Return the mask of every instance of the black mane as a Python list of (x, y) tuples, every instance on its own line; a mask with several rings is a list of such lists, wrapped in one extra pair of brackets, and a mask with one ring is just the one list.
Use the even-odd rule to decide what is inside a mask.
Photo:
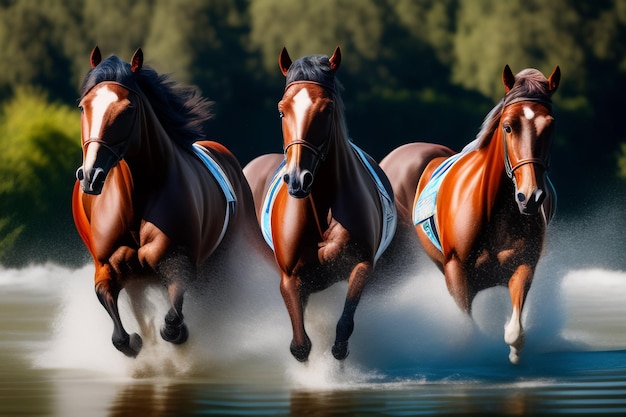
[(331, 65), (328, 56), (322, 55), (310, 55), (298, 59), (294, 62), (290, 66), (286, 76), (286, 85), (296, 81), (309, 81), (318, 83), (331, 90), (336, 91), (342, 87), (335, 76), (335, 72), (331, 70)]
[(144, 94), (155, 113), (161, 124), (170, 137), (184, 147), (188, 147), (194, 142), (205, 138), (205, 123), (212, 118), (211, 109), (212, 103), (201, 96), (200, 92), (196, 87), (184, 86), (170, 79), (168, 75), (161, 75), (149, 66), (145, 66), (135, 73), (131, 72), (131, 66), (113, 54), (90, 70), (84, 78), (80, 91), (81, 99), (94, 87), (101, 82), (110, 81), (117, 82), (132, 91)]

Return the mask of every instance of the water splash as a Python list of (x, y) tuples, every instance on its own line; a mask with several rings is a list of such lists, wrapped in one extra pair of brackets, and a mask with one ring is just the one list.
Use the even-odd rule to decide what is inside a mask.
[[(57, 291), (58, 308), (49, 339), (34, 361), (36, 367), (95, 371), (113, 376), (134, 378), (188, 376), (213, 376), (229, 380), (263, 378), (268, 376), (301, 389), (318, 389), (380, 382), (417, 381), (432, 377), (454, 376), (454, 369), (485, 367), (509, 369), (506, 346), (502, 339), (502, 330), (510, 311), (507, 292), (502, 289), (487, 290), (476, 299), (474, 321), (464, 316), (452, 301), (438, 272), (433, 270), (412, 277), (389, 294), (373, 299), (364, 299), (357, 314), (355, 332), (350, 343), (351, 354), (345, 362), (337, 362), (330, 353), (336, 321), (341, 309), (345, 287), (338, 285), (311, 298), (306, 319), (307, 328), (314, 344), (309, 362), (301, 365), (290, 356), (288, 348), (291, 337), (289, 319), (276, 288), (248, 288), (244, 299), (257, 297), (252, 301), (228, 304), (228, 297), (219, 302), (188, 296), (186, 310), (191, 336), (186, 345), (174, 346), (159, 339), (158, 328), (169, 304), (161, 288), (151, 287), (143, 293), (142, 311), (145, 322), (140, 325), (132, 314), (128, 295), (121, 295), (121, 313), (129, 331), (139, 331), (144, 339), (144, 348), (136, 359), (128, 359), (114, 349), (110, 341), (111, 321), (93, 293), (90, 266), (73, 271), (50, 266), (22, 270), (20, 279), (34, 282), (51, 281), (62, 282)], [(525, 316), (528, 343), (523, 352), (526, 364), (545, 353), (572, 350), (622, 349), (626, 344), (625, 313), (626, 273), (596, 269), (572, 271), (556, 281), (539, 276), (531, 290)]]
[[(138, 321), (131, 308), (131, 297), (123, 291), (120, 304), (122, 318), (128, 330), (141, 332), (145, 347), (136, 359), (127, 359), (111, 345), (112, 324), (93, 291), (93, 266), (73, 270), (53, 265), (33, 266), (18, 270), (0, 268), (0, 289), (6, 294), (14, 291), (44, 298), (55, 307), (50, 311), (52, 325), (49, 337), (34, 357), (34, 366), (42, 368), (77, 369), (125, 378), (191, 377), (218, 378), (222, 381), (274, 381), (303, 389), (317, 389), (364, 384), (453, 380), (470, 368), (469, 374), (504, 372), (519, 375), (526, 369), (545, 365), (551, 352), (626, 349), (626, 272), (582, 264), (580, 258), (589, 259), (594, 251), (602, 252), (603, 257), (619, 258), (625, 245), (597, 237), (608, 236), (598, 222), (587, 222), (582, 230), (576, 221), (551, 224), (548, 244), (529, 294), (523, 317), (527, 339), (521, 366), (513, 368), (508, 362), (508, 348), (503, 340), (503, 327), (510, 314), (510, 302), (507, 289), (495, 288), (480, 293), (474, 303), (474, 317), (472, 321), (457, 308), (447, 291), (442, 275), (428, 262), (421, 263), (420, 270), (380, 294), (370, 294), (364, 297), (357, 310), (355, 331), (350, 341), (350, 357), (340, 364), (330, 354), (336, 322), (343, 306), (346, 286), (342, 283), (312, 296), (306, 314), (306, 326), (314, 345), (308, 364), (300, 364), (290, 356), (291, 325), (279, 291), (278, 276), (273, 270), (261, 267), (250, 276), (235, 277), (224, 287), (201, 293), (190, 292), (185, 302), (185, 313), (190, 331), (189, 341), (183, 346), (173, 346), (161, 340), (158, 330), (169, 304), (161, 287), (152, 287), (131, 295), (140, 313)], [(590, 242), (583, 257), (577, 255), (586, 242)]]

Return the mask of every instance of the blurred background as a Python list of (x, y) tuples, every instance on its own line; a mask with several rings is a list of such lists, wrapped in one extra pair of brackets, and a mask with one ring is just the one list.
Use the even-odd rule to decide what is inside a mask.
[(292, 58), (318, 53), (330, 55), (338, 44), (344, 55), (338, 76), (345, 88), (343, 94), (350, 137), (377, 160), (405, 142), (420, 141), (442, 143), (458, 150), (475, 137), (485, 116), (503, 96), (502, 69), (508, 63), (515, 74), (528, 66), (536, 68), (548, 76), (557, 64), (562, 70), (561, 84), (553, 99), (557, 124), (550, 175), (560, 196), (557, 218), (584, 218), (599, 205), (611, 206), (612, 218), (625, 219), (621, 205), (626, 187), (626, 134), (620, 122), (626, 113), (626, 1), (612, 0), (247, 0), (107, 0), (0, 0), (0, 265), (17, 266), (48, 261), (77, 266), (89, 261), (72, 221), (70, 202), (76, 168), (81, 164), (80, 117), (77, 107), (78, 88), (89, 67), (89, 52), (98, 44), (104, 56), (115, 54), (128, 61), (138, 46), (144, 50), (145, 63), (181, 82), (198, 86), (204, 95), (214, 101), (215, 118), (208, 127), (211, 138), (227, 145), (243, 165), (262, 153), (282, 151), (282, 133), (276, 107), (285, 83), (277, 64), (278, 53), (286, 45)]

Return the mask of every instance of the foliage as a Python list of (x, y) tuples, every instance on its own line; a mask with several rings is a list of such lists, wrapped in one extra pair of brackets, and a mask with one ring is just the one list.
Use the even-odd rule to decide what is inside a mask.
[(618, 160), (617, 164), (618, 168), (618, 175), (623, 178), (626, 178), (626, 142), (620, 144), (620, 148), (618, 156)]
[(496, 75), (500, 75), (505, 64), (518, 71), (530, 65), (548, 73), (559, 63), (568, 80), (580, 79), (584, 76), (583, 51), (577, 44), (575, 28), (581, 25), (582, 18), (571, 6), (567, 0), (555, 0), (548, 2), (537, 0), (530, 0), (522, 2), (477, 0), (461, 2), (456, 29), (454, 36), (454, 64), (452, 76), (453, 81), (467, 88), (473, 88), (495, 100), (499, 100), (503, 94), (502, 84)]
[(50, 104), (45, 94), (32, 88), (18, 88), (13, 98), (2, 106), (0, 122), (0, 214), (0, 262), (6, 265), (24, 262), (24, 250), (30, 243), (46, 240), (46, 244), (38, 248), (30, 246), (27, 257), (44, 260), (57, 252), (54, 247), (48, 247), (50, 237), (60, 238), (68, 235), (67, 231), (71, 230), (70, 197), (73, 184), (72, 175), (80, 160), (80, 127), (76, 117), (76, 111), (65, 105)]
[[(473, 139), (485, 115), (502, 96), (501, 69), (508, 63), (515, 72), (533, 66), (548, 75), (559, 64), (564, 77), (554, 98), (557, 127), (550, 175), (559, 191), (559, 212), (577, 208), (580, 189), (597, 189), (597, 184), (626, 179), (626, 137), (620, 123), (626, 89), (626, 3), (622, 0), (362, 0), (291, 0), (178, 0), (98, 1), (94, 0), (4, 0), (0, 6), (0, 101), (17, 100), (26, 85), (37, 86), (54, 100), (74, 105), (79, 84), (89, 68), (88, 54), (97, 43), (105, 55), (114, 53), (127, 60), (138, 46), (143, 48), (147, 64), (181, 81), (199, 86), (204, 94), (216, 102), (216, 117), (210, 126), (213, 138), (226, 144), (244, 164), (261, 153), (281, 151), (280, 123), (275, 109), (285, 82), (277, 66), (278, 53), (285, 45), (293, 58), (315, 53), (329, 54), (340, 44), (344, 58), (338, 75), (345, 87), (344, 98), (351, 137), (378, 160), (400, 144), (417, 140), (443, 143), (457, 149)], [(60, 220), (68, 217), (69, 197), (60, 203), (48, 202), (68, 192), (75, 163), (36, 160), (35, 155), (48, 155), (54, 134), (39, 134), (39, 140), (30, 139), (10, 173), (15, 183), (0, 203), (0, 240), (4, 248), (13, 247), (33, 230), (34, 209), (18, 205), (23, 191), (30, 190), (29, 198), (60, 211)], [(34, 166), (39, 163), (42, 170), (63, 177), (35, 194)], [(73, 114), (63, 126), (77, 126), (78, 114)], [(17, 187), (19, 178), (30, 178), (27, 186)], [(3, 164), (0, 168), (5, 176), (10, 170)], [(68, 158), (78, 158), (69, 147)]]

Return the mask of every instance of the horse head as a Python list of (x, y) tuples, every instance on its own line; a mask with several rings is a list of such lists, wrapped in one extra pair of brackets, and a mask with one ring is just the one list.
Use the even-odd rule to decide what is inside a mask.
[[(83, 165), (77, 169), (76, 175), (84, 192), (88, 194), (100, 194), (109, 171), (131, 150), (136, 146), (140, 135), (139, 109), (141, 103), (137, 94), (122, 83), (115, 81), (102, 81), (90, 88), (83, 96), (79, 104), (81, 115), (83, 158)], [(130, 70), (133, 74), (141, 69), (143, 61), (143, 53), (139, 48), (135, 53), (130, 64)], [(92, 52), (90, 60), (92, 69), (96, 68), (101, 62), (101, 55), (97, 46)]]
[(286, 77), (286, 87), (283, 96), (278, 105), (279, 114), (282, 120), (282, 125), (286, 165), (283, 180), (287, 184), (290, 195), (297, 198), (306, 198), (311, 192), (313, 183), (321, 163), (325, 160), (332, 145), (332, 133), (338, 104), (334, 76), (340, 65), (341, 54), (338, 46), (330, 58), (320, 55), (314, 55), (301, 58), (293, 63), (284, 47), (279, 57), (279, 65), (282, 72)]
[(520, 213), (529, 215), (538, 213), (546, 197), (548, 184), (547, 175), (554, 124), (554, 118), (551, 112), (551, 97), (558, 87), (560, 79), (560, 70), (558, 65), (547, 80), (538, 70), (527, 69), (514, 76), (508, 65), (504, 67), (503, 78), (506, 93), (499, 125), (503, 139), (505, 173), (514, 183), (515, 197)]

